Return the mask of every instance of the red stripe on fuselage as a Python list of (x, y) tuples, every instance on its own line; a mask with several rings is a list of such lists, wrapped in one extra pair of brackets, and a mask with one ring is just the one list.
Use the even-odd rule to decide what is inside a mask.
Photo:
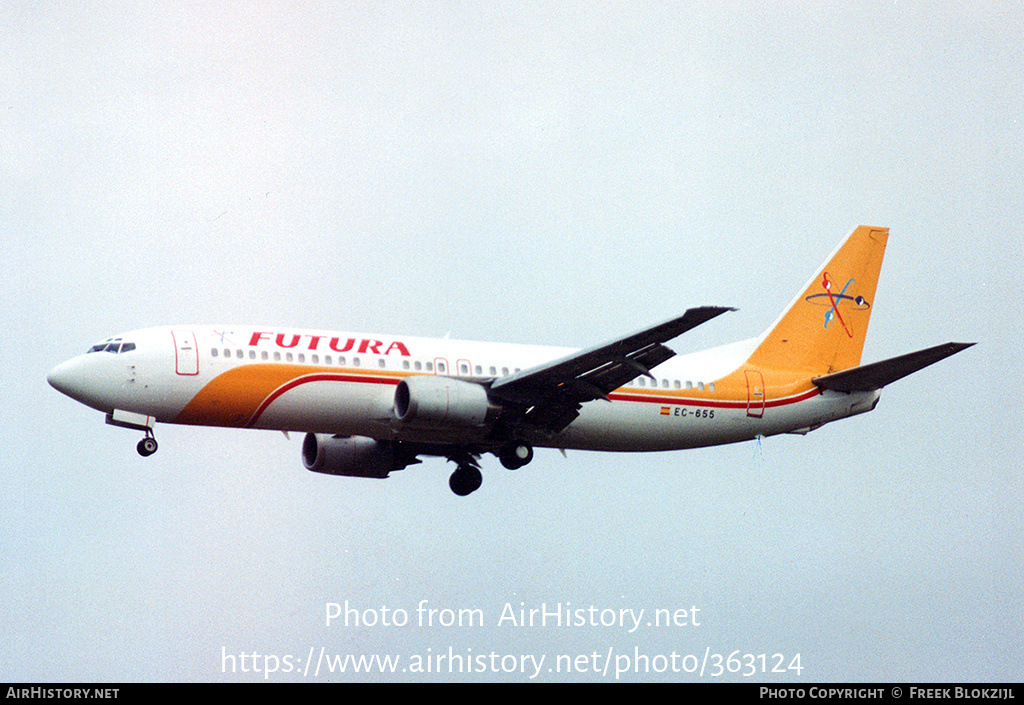
[[(269, 394), (260, 404), (246, 426), (253, 427), (270, 405), (287, 392), (308, 383), (327, 381), (395, 386), (400, 382), (400, 378), (383, 377), (376, 375), (364, 375), (349, 373), (314, 373), (300, 376), (282, 385)], [(730, 409), (747, 409), (748, 400), (723, 400), (665, 396), (649, 394), (625, 393), (611, 393), (608, 398), (614, 401), (667, 405)], [(800, 402), (818, 396), (821, 392), (818, 388), (814, 388), (794, 396), (769, 400), (764, 403), (764, 407), (778, 407)]]

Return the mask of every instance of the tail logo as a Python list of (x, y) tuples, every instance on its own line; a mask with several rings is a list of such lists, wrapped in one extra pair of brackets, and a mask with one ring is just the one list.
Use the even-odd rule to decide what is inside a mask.
[(830, 323), (835, 319), (841, 324), (848, 337), (853, 338), (852, 329), (844, 319), (840, 309), (853, 307), (853, 310), (866, 310), (871, 306), (862, 296), (847, 294), (848, 290), (855, 285), (855, 280), (851, 277), (838, 293), (833, 293), (833, 283), (830, 278), (828, 272), (824, 272), (821, 284), (824, 293), (813, 294), (804, 298), (807, 302), (821, 306), (825, 306), (829, 308), (824, 314), (824, 328), (828, 328)]

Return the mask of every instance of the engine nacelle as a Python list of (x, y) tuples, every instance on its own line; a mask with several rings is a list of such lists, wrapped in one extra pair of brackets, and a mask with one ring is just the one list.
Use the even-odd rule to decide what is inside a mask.
[(391, 471), (403, 469), (408, 463), (401, 460), (392, 443), (359, 436), (345, 437), (308, 433), (305, 437), (302, 448), (302, 461), (307, 470), (333, 475), (384, 479)]
[(393, 412), (396, 419), (404, 423), (424, 426), (474, 428), (484, 426), (491, 414), (499, 409), (489, 401), (486, 389), (477, 383), (441, 376), (421, 375), (406, 378), (399, 382), (395, 394)]

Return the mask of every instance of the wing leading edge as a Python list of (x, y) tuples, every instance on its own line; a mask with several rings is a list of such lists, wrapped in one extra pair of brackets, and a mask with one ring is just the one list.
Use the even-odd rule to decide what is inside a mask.
[(564, 357), (497, 380), (490, 387), (491, 396), (520, 410), (522, 423), (555, 433), (563, 429), (576, 418), (583, 403), (598, 399), (608, 399), (609, 393), (641, 375), (652, 377), (650, 370), (675, 355), (664, 343), (726, 312), (736, 310), (731, 308), (706, 306), (689, 309), (680, 316), (614, 341), (577, 352)]

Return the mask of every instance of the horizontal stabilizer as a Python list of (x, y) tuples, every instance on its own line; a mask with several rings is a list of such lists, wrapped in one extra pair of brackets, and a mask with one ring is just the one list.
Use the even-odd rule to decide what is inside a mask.
[(974, 343), (950, 343), (945, 344), (870, 364), (857, 367), (827, 375), (813, 378), (812, 382), (820, 388), (850, 393), (855, 392), (876, 390), (974, 345)]

